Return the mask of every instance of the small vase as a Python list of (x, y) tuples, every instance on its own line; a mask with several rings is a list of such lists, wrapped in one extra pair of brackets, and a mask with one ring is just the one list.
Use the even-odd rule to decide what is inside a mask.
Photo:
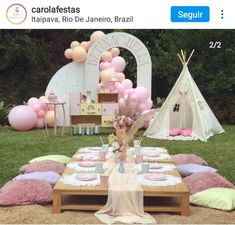
[(122, 160), (121, 160), (119, 165), (118, 172), (121, 173), (125, 173), (124, 161)]
[(92, 103), (92, 101), (90, 95), (91, 95), (91, 91), (86, 91), (86, 96), (87, 94), (86, 99), (86, 103), (90, 103), (88, 104)]

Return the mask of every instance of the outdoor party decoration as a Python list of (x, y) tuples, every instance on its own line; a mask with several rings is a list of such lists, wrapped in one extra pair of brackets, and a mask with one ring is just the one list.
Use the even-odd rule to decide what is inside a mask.
[[(199, 140), (207, 142), (208, 139), (215, 134), (222, 133), (225, 131), (218, 121), (212, 111), (203, 97), (200, 91), (192, 77), (188, 69), (188, 64), (194, 52), (194, 49), (190, 55), (188, 59), (186, 59), (186, 52), (181, 51), (181, 55), (178, 54), (179, 59), (183, 65), (183, 69), (178, 79), (175, 84), (170, 93), (163, 104), (157, 116), (152, 123), (145, 132), (144, 135), (151, 138), (161, 139), (176, 140)], [(175, 136), (170, 136), (170, 134), (174, 134), (172, 128), (188, 128), (184, 131)]]
[(29, 130), (33, 128), (37, 122), (37, 115), (35, 111), (30, 107), (25, 105), (20, 105), (15, 107), (9, 112), (8, 119), (11, 126), (12, 127), (16, 130), (21, 131), (25, 131)]

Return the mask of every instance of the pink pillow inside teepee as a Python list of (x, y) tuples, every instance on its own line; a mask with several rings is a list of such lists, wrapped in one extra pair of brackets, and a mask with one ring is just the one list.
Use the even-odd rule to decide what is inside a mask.
[(3, 206), (26, 205), (27, 204), (44, 204), (52, 201), (52, 188), (50, 184), (46, 181), (40, 180), (13, 180), (15, 181), (10, 181), (5, 184), (1, 189), (0, 194), (0, 205)]
[(181, 128), (171, 128), (169, 131), (169, 135), (171, 136), (175, 136), (179, 135), (182, 130), (184, 129)]
[(59, 174), (62, 174), (65, 168), (65, 166), (61, 163), (57, 162), (53, 160), (44, 160), (42, 161), (35, 162), (28, 164), (27, 164), (21, 167), (20, 170), (21, 173), (25, 173), (40, 172), (53, 171)]
[(183, 129), (180, 133), (180, 135), (185, 136), (191, 136), (192, 134), (192, 129)]

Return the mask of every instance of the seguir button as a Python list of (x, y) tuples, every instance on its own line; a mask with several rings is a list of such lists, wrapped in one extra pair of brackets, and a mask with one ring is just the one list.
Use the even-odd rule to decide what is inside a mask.
[(210, 10), (209, 6), (172, 6), (171, 9), (171, 21), (174, 22), (209, 22), (210, 18)]

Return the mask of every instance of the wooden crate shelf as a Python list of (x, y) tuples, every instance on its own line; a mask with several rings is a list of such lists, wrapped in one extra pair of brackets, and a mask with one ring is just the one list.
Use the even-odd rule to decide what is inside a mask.
[(78, 115), (76, 116), (71, 116), (71, 125), (82, 124), (86, 124), (91, 123), (97, 125), (101, 125), (101, 115)]
[(118, 103), (118, 93), (98, 93), (98, 103), (111, 102)]

